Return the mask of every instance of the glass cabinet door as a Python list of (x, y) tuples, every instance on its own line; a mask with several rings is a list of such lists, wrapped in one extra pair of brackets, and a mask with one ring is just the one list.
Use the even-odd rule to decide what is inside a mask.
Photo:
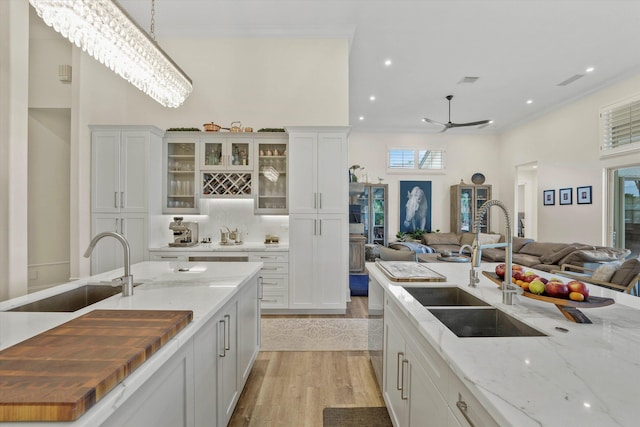
[(473, 224), (474, 218), (473, 192), (473, 188), (462, 188), (460, 192), (460, 230), (458, 231), (464, 232), (468, 232), (472, 231)]
[(387, 241), (386, 230), (386, 225), (387, 221), (386, 214), (386, 187), (371, 187), (371, 215), (372, 229), (371, 242), (386, 246)]
[(197, 170), (196, 153), (197, 151), (196, 142), (175, 141), (167, 140), (165, 148), (166, 156), (166, 174), (164, 186), (165, 192), (165, 205), (163, 211), (166, 213), (186, 213), (197, 212), (198, 190), (195, 177)]
[(258, 174), (255, 209), (256, 213), (269, 214), (284, 214), (288, 213), (287, 193), (288, 195), (287, 174), (288, 167), (287, 146), (287, 141), (260, 141), (256, 140), (256, 147), (255, 154), (258, 160)]
[(203, 139), (201, 145), (201, 157), (200, 170), (253, 170), (253, 161), (252, 140), (244, 138), (212, 138), (210, 139)]
[[(476, 196), (476, 212), (478, 212), (483, 204), (487, 201), (491, 199), (490, 188), (485, 186), (475, 186)], [(481, 221), (480, 226), (480, 232), (485, 233), (489, 232), (490, 217), (490, 213), (491, 212), (487, 211)], [(477, 230), (473, 230), (474, 232)]]

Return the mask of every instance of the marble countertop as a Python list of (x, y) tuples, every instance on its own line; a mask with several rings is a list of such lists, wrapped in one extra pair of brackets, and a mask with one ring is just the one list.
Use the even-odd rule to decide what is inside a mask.
[(244, 242), (240, 244), (221, 244), (218, 242), (213, 242), (211, 243), (198, 243), (197, 245), (189, 247), (173, 247), (165, 246), (154, 248), (149, 248), (150, 251), (161, 252), (233, 252), (256, 251), (288, 251), (289, 247), (288, 243), (267, 244), (263, 242)]
[(84, 415), (72, 423), (61, 422), (49, 423), (0, 423), (4, 426), (34, 427), (48, 425), (81, 427), (99, 425), (121, 405), (200, 329), (210, 319), (263, 267), (261, 262), (180, 263), (181, 268), (188, 267), (189, 271), (178, 271), (174, 262), (143, 262), (132, 266), (131, 270), (135, 283), (143, 283), (135, 287), (133, 296), (127, 297), (118, 294), (75, 312), (68, 313), (20, 312), (6, 312), (11, 308), (90, 283), (110, 280), (123, 274), (121, 269), (93, 276), (6, 301), (0, 302), (0, 350), (8, 347), (95, 309), (168, 310), (193, 310), (193, 321), (128, 377), (120, 383)]
[[(639, 424), (640, 408), (637, 404), (638, 385), (640, 381), (640, 298), (590, 285), (590, 295), (615, 298), (616, 303), (605, 307), (580, 309), (594, 323), (580, 324), (569, 322), (553, 304), (520, 296), (516, 297), (514, 305), (502, 305), (501, 292), (494, 283), (480, 274), (480, 282), (475, 289), (468, 287), (470, 264), (432, 263), (427, 266), (448, 278), (444, 283), (394, 283), (373, 263), (367, 263), (368, 271), (382, 286), (390, 297), (395, 300), (431, 346), (435, 348), (452, 369), (501, 426), (630, 426)], [(542, 337), (486, 338), (458, 338), (410, 295), (401, 286), (458, 286), (546, 334)], [(496, 263), (483, 263), (481, 270), (494, 271)], [(548, 273), (538, 272), (543, 277), (552, 277)], [(556, 327), (565, 328), (567, 332), (559, 331)]]

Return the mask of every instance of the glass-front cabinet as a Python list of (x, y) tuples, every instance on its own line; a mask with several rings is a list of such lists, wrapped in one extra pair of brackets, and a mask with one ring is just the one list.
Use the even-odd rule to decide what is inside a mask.
[(196, 177), (198, 166), (197, 155), (198, 151), (197, 142), (192, 139), (175, 137), (177, 138), (165, 138), (164, 143), (164, 148), (165, 156), (163, 156), (165, 164), (163, 169), (166, 173), (163, 185), (164, 204), (163, 209), (163, 213), (199, 213), (198, 201), (199, 197), (199, 190)]
[(233, 170), (236, 171), (249, 171), (253, 170), (253, 158), (252, 139), (244, 137), (237, 138), (235, 137), (221, 138), (202, 138), (200, 146), (201, 150), (200, 161), (200, 170), (225, 171)]
[[(451, 186), (451, 232), (477, 232), (473, 229), (476, 213), (485, 202), (491, 199), (491, 185), (473, 185), (460, 184)], [(488, 210), (480, 224), (480, 232), (484, 233), (488, 233), (490, 229), (490, 213)]]
[(350, 183), (350, 234), (361, 234), (365, 236), (367, 244), (378, 244), (386, 246), (388, 242), (387, 229), (388, 231), (388, 184)]
[(284, 138), (280, 139), (273, 139), (257, 139), (254, 141), (255, 145), (254, 154), (258, 161), (256, 174), (257, 178), (257, 187), (255, 193), (255, 213), (262, 214), (288, 214), (288, 192), (287, 177), (288, 165), (287, 146), (288, 140)]

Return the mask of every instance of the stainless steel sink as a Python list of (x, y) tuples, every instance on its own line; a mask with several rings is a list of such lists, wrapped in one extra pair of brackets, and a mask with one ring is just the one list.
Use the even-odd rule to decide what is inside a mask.
[(117, 294), (122, 293), (121, 287), (114, 287), (110, 285), (85, 285), (75, 289), (14, 308), (8, 311), (37, 312), (73, 312)]
[(454, 333), (459, 337), (497, 337), (546, 336), (546, 335), (496, 308), (490, 307), (486, 308), (435, 308), (428, 310)]
[(471, 294), (456, 287), (402, 287), (425, 307), (432, 306), (489, 306), (489, 304)]

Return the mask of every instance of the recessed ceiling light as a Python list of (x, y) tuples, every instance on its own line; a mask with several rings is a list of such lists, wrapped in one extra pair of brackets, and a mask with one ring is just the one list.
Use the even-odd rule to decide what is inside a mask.
[(593, 72), (595, 68), (593, 67), (589, 67), (584, 71), (587, 73)]
[(387, 67), (392, 65), (392, 63), (391, 59), (387, 59), (384, 61), (384, 65), (387, 66)]
[(376, 97), (373, 95), (372, 94), (369, 98), (370, 101), (375, 101)]
[(538, 167), (538, 165), (533, 165), (533, 169), (537, 169)]
[(526, 104), (531, 104), (534, 102), (532, 101), (534, 100), (530, 99), (526, 101)]
[(365, 120), (364, 119), (364, 116), (360, 116), (359, 119), (361, 121)]

